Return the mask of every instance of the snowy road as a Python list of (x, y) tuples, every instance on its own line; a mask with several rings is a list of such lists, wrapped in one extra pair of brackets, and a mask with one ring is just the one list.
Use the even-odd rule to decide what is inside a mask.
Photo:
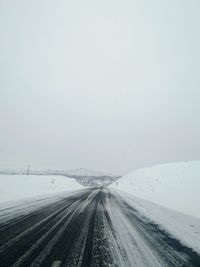
[(200, 266), (200, 256), (169, 235), (166, 231), (162, 230), (158, 225), (145, 218), (137, 211), (137, 207), (130, 206), (117, 192), (108, 190), (107, 188), (98, 188), (94, 189), (87, 189), (78, 191), (72, 195), (64, 197), (56, 198), (54, 202), (45, 202), (36, 209), (37, 201), (19, 204), (14, 207), (10, 207), (0, 210), (0, 267), (15, 266), (69, 266), (73, 267), (78, 266), (122, 266), (151, 267), (164, 266), (168, 267), (179, 266)]

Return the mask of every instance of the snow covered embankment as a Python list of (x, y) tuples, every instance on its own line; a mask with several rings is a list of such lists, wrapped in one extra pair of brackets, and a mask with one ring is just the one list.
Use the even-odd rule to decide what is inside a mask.
[(200, 186), (200, 162), (189, 162), (185, 163), (172, 163), (159, 165), (148, 168), (137, 170), (123, 177), (116, 182), (118, 183), (113, 183), (110, 187), (115, 189), (118, 188), (118, 193), (126, 199), (132, 207), (133, 207), (146, 217), (160, 225), (183, 243), (192, 248), (200, 254), (200, 208), (199, 204), (200, 200), (200, 196), (199, 192)]
[(135, 197), (132, 195), (122, 191), (117, 191), (118, 194), (123, 197), (130, 206), (134, 208), (143, 216), (149, 219), (155, 223), (160, 225), (161, 229), (167, 230), (167, 232), (187, 246), (193, 248), (200, 256), (200, 220), (199, 218), (184, 214), (164, 207), (142, 199)]
[(8, 201), (13, 201), (33, 197), (38, 197), (50, 194), (65, 192), (84, 188), (78, 183), (73, 179), (67, 177), (57, 176), (35, 175), (0, 175), (0, 203)]
[(155, 203), (166, 207), (172, 209), (200, 218), (200, 161), (194, 161), (196, 162), (176, 163), (171, 163), (153, 166), (153, 167), (141, 169), (135, 171), (121, 178), (117, 181), (118, 187), (115, 182), (110, 186), (113, 188), (117, 188), (133, 195)]

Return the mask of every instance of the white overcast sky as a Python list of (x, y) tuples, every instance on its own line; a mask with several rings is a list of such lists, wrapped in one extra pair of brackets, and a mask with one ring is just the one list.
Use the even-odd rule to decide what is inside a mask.
[(63, 169), (83, 167), (117, 173), (125, 173), (140, 167), (172, 161), (200, 160), (200, 87), (200, 0), (103, 0), (99, 1), (79, 0), (0, 0), (0, 153), (0, 167), (26, 167), (28, 163), (34, 168), (54, 168)]

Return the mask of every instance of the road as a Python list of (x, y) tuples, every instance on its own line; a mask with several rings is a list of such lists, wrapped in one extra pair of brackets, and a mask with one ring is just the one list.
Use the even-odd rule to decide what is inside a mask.
[(26, 212), (26, 206), (22, 203), (17, 205), (13, 208), (7, 208), (0, 210), (0, 267), (16, 266), (29, 266), (33, 267), (38, 266), (69, 266), (73, 267), (78, 266), (86, 267), (95, 266), (121, 266), (152, 267), (163, 266), (167, 267), (180, 266), (190, 267), (195, 266), (200, 266), (200, 256), (171, 236), (157, 225), (141, 215), (135, 207), (129, 206), (126, 202), (117, 192), (108, 190), (107, 188), (95, 188), (76, 191), (74, 194), (55, 199), (55, 201), (38, 205), (37, 209), (30, 209), (30, 206), (35, 206), (38, 202), (36, 200), (29, 204), (29, 208)]

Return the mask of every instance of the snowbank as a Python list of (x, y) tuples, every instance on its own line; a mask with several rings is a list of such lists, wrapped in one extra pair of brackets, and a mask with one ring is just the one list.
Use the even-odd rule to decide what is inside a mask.
[(56, 176), (34, 175), (0, 175), (0, 202), (12, 201), (32, 197), (41, 196), (54, 193), (59, 193), (67, 191), (75, 190), (84, 188), (83, 186), (77, 183), (74, 179), (66, 177), (60, 176)]
[(140, 169), (133, 172), (121, 178), (116, 182), (111, 185), (112, 188), (117, 188), (124, 191), (136, 196), (155, 203), (193, 216), (200, 217), (200, 161), (194, 161), (196, 162), (173, 163), (158, 165), (148, 168)]
[(143, 200), (132, 195), (118, 190), (118, 194), (122, 196), (126, 201), (129, 205), (136, 209), (147, 218), (160, 225), (163, 229), (167, 230), (170, 234), (179, 240), (184, 244), (192, 248), (198, 253), (200, 254), (200, 219), (195, 217), (178, 212), (153, 203), (148, 201)]

